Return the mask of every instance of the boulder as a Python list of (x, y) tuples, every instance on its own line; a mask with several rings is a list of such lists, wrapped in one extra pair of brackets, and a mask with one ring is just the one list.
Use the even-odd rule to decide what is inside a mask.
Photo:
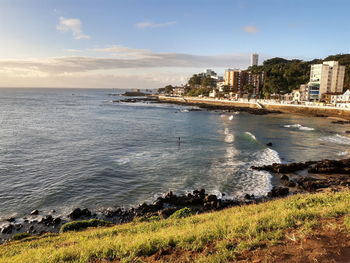
[(77, 208), (73, 210), (68, 216), (69, 218), (73, 220), (77, 219), (81, 217), (87, 217), (91, 216), (91, 212), (86, 208), (81, 210), (80, 208)]
[(270, 198), (277, 197), (283, 197), (288, 195), (289, 193), (289, 188), (281, 187), (273, 187), (273, 189), (268, 193), (268, 197), (272, 197)]
[(32, 215), (38, 215), (39, 214), (39, 210), (34, 210), (29, 214)]

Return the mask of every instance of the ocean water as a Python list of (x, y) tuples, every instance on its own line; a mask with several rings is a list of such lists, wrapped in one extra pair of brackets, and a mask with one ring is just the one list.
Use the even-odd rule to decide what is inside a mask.
[[(204, 188), (209, 192), (219, 194), (224, 192), (226, 197), (241, 196), (245, 194), (264, 195), (271, 189), (271, 175), (266, 172), (250, 170), (250, 166), (284, 162), (344, 158), (349, 155), (350, 138), (345, 132), (350, 126), (330, 124), (330, 119), (281, 114), (273, 114), (260, 116), (243, 113), (236, 114), (202, 111), (186, 111), (189, 107), (167, 104), (139, 103), (112, 103), (117, 98), (108, 95), (113, 90), (65, 89), (0, 89), (0, 220), (12, 216), (24, 216), (34, 209), (45, 211), (54, 209), (63, 214), (76, 207), (86, 207), (93, 209), (122, 206), (132, 206), (145, 201), (152, 201), (159, 195), (171, 190), (178, 193), (183, 193), (198, 188)], [(273, 142), (272, 148), (265, 145), (269, 142)]]

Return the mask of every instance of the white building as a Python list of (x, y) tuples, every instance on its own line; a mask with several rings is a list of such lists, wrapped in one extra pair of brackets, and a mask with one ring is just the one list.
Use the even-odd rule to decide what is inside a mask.
[(216, 72), (210, 69), (206, 69), (204, 72), (204, 76), (213, 78), (214, 79), (218, 79), (218, 76)]
[(259, 55), (255, 53), (254, 52), (251, 56), (251, 66), (257, 66), (258, 64), (258, 59)]
[(216, 89), (214, 89), (209, 93), (209, 97), (214, 98), (217, 96), (217, 92)]
[(332, 95), (331, 97), (331, 101), (329, 101), (333, 104), (342, 103), (350, 103), (350, 90), (347, 90), (344, 94), (338, 95)]
[(310, 82), (308, 83), (309, 91), (309, 100), (320, 100), (323, 94), (330, 93), (343, 92), (343, 88), (345, 73), (345, 66), (340, 66), (338, 61), (326, 61), (321, 64), (315, 64), (311, 66), (310, 77)]

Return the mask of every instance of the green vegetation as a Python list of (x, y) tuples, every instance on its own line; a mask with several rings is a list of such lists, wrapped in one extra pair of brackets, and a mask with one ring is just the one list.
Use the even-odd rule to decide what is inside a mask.
[(194, 214), (194, 213), (191, 209), (186, 207), (187, 208), (183, 208), (179, 210), (178, 210), (169, 217), (171, 219), (176, 219), (185, 218), (190, 216)]
[(111, 223), (107, 221), (96, 219), (89, 219), (91, 220), (87, 220), (75, 221), (69, 222), (61, 226), (60, 232), (77, 231), (83, 230), (90, 227), (96, 227), (107, 226), (111, 225)]
[(134, 219), (134, 222), (152, 222), (161, 220), (162, 219), (158, 216), (152, 216), (148, 217), (138, 217)]
[[(80, 232), (69, 232), (48, 236), (25, 242), (19, 241), (0, 246), (0, 263), (7, 263), (34, 262), (38, 263), (65, 262), (90, 262), (101, 259), (110, 260), (122, 258), (121, 262), (140, 262), (140, 257), (151, 255), (162, 249), (173, 248), (183, 251), (180, 257), (186, 257), (186, 251), (198, 251), (196, 262), (226, 262), (235, 258), (237, 254), (246, 249), (251, 250), (261, 246), (276, 244), (282, 239), (291, 234), (297, 239), (309, 232), (324, 219), (345, 217), (343, 228), (349, 225), (350, 205), (349, 207), (350, 192), (346, 192), (300, 195), (290, 197), (256, 205), (250, 205), (226, 209), (221, 211), (191, 216), (184, 218), (171, 218), (164, 220), (150, 222), (132, 223), (106, 228), (91, 229)], [(204, 250), (210, 243), (211, 251)], [(340, 218), (338, 222), (343, 222)]]
[(276, 57), (265, 61), (262, 66), (253, 66), (248, 69), (255, 73), (264, 72), (266, 73), (266, 77), (262, 91), (262, 96), (268, 97), (272, 94), (280, 94), (289, 93), (293, 90), (299, 88), (300, 84), (305, 84), (309, 81), (310, 71), (310, 65), (315, 64), (321, 63), (324, 61), (333, 61), (331, 60), (339, 61), (340, 64), (346, 66), (346, 71), (344, 85), (344, 92), (346, 89), (350, 89), (350, 54), (341, 54), (329, 56), (322, 60), (320, 59), (315, 59), (311, 61), (293, 60), (289, 60), (281, 58)]
[(31, 237), (31, 234), (27, 233), (18, 233), (12, 236), (12, 240), (21, 240), (26, 238)]

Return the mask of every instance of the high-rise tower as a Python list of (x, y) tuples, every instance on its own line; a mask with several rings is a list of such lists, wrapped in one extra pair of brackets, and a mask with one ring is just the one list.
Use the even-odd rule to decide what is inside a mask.
[(254, 52), (251, 56), (251, 66), (257, 66), (258, 64), (258, 59), (259, 55), (255, 53)]

